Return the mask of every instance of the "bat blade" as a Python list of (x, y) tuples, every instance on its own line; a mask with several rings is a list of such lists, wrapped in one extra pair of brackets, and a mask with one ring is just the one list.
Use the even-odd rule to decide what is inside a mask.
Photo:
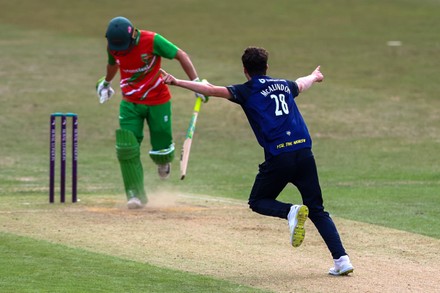
[(201, 98), (197, 98), (196, 101), (194, 108), (194, 111), (187, 131), (185, 140), (182, 148), (180, 161), (181, 181), (185, 178), (187, 170), (192, 142), (193, 137), (195, 130), (198, 115), (202, 101)]
[(188, 164), (192, 140), (191, 138), (186, 138), (188, 139), (185, 139), (182, 149), (181, 155), (180, 166), (181, 175), (181, 179), (182, 181), (185, 177)]

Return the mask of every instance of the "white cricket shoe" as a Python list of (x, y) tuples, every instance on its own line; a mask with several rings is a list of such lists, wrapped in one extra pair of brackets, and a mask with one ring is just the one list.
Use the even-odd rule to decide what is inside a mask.
[(339, 276), (348, 275), (348, 274), (353, 272), (354, 268), (349, 259), (348, 255), (344, 255), (339, 258), (334, 260), (334, 267), (330, 268), (329, 273), (330, 275)]
[(144, 207), (144, 206), (140, 200), (140, 199), (136, 197), (133, 197), (128, 200), (127, 205), (128, 209), (140, 209)]
[(168, 179), (170, 177), (171, 165), (170, 163), (165, 163), (167, 164), (159, 165), (158, 166), (158, 173), (160, 178), (163, 179)]
[(290, 242), (293, 247), (299, 247), (302, 243), (304, 239), (305, 235), (304, 223), (307, 219), (308, 215), (308, 210), (307, 206), (303, 205), (292, 205), (289, 213), (287, 217), (290, 230)]

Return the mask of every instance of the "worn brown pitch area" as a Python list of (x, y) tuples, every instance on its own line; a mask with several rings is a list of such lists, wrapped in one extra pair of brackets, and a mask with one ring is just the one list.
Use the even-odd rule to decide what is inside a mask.
[(123, 198), (99, 197), (84, 198), (78, 204), (18, 204), (13, 208), (0, 205), (0, 231), (8, 232), (40, 239), (156, 265), (218, 277), (243, 284), (272, 290), (278, 292), (440, 292), (438, 278), (440, 271), (440, 240), (377, 226), (334, 218), (355, 267), (354, 273), (347, 277), (333, 277), (326, 274), (332, 263), (331, 257), (312, 223), (306, 222), (306, 237), (301, 247), (295, 249), (290, 246), (287, 221), (261, 216), (250, 211), (244, 202), (220, 198), (174, 194), (171, 192), (151, 195), (149, 205), (143, 210), (127, 210)]

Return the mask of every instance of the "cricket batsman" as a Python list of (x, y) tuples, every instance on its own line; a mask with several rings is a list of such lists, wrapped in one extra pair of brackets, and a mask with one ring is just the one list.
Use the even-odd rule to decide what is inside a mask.
[[(106, 32), (108, 61), (105, 76), (98, 80), (96, 87), (100, 103), (104, 103), (116, 93), (110, 85), (119, 70), (120, 76), (120, 87), (122, 94), (119, 112), (119, 124), (120, 128), (116, 130), (116, 153), (120, 166), (127, 199), (127, 207), (131, 209), (142, 208), (148, 202), (144, 186), (144, 175), (140, 155), (140, 147), (144, 137), (144, 123), (148, 124), (150, 144), (149, 156), (157, 166), (158, 174), (161, 179), (166, 179), (170, 176), (171, 166), (175, 153), (172, 131), (171, 95), (167, 85), (163, 83), (160, 71), (162, 58), (173, 59), (177, 60), (190, 80), (199, 81), (198, 75), (189, 56), (181, 49), (159, 34), (154, 32), (135, 28), (129, 19), (120, 16), (114, 18), (109, 22)], [(208, 100), (203, 95), (195, 94), (205, 102)]]

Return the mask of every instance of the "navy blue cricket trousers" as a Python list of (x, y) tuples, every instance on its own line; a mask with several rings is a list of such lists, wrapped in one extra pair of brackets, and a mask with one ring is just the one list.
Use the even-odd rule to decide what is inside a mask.
[(300, 193), (304, 204), (309, 208), (309, 218), (314, 224), (326, 244), (332, 255), (333, 259), (337, 259), (346, 253), (335, 225), (328, 213), (324, 210), (322, 194), (319, 182), (316, 164), (313, 154), (310, 148), (306, 148), (292, 152), (284, 153), (270, 158), (263, 163), (259, 165), (259, 172), (256, 177), (249, 199), (249, 206), (253, 211), (263, 215), (277, 217), (286, 219), (292, 204), (280, 202), (276, 199), (289, 182), (296, 186)]

